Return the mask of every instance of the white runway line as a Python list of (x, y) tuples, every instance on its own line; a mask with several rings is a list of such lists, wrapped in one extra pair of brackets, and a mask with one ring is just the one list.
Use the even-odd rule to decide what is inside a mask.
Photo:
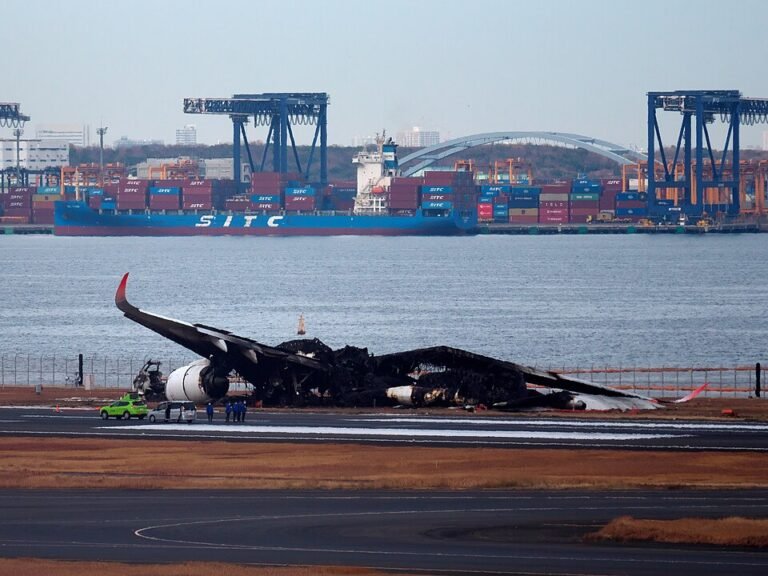
[(237, 433), (244, 434), (271, 434), (292, 436), (297, 435), (391, 437), (423, 438), (428, 437), (462, 438), (533, 439), (562, 440), (607, 440), (618, 441), (643, 440), (681, 437), (680, 435), (664, 434), (647, 434), (556, 431), (546, 432), (530, 430), (511, 431), (502, 430), (416, 429), (348, 428), (344, 427), (276, 426), (265, 426), (242, 424), (232, 424), (228, 425), (199, 423), (191, 425), (171, 423), (125, 426), (120, 430), (171, 431), (200, 431)]

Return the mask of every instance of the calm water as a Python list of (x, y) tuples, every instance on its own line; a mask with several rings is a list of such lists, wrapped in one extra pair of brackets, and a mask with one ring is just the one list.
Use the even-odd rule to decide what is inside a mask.
[(766, 361), (765, 304), (768, 300), (768, 235), (651, 235), (434, 238), (335, 237), (331, 238), (65, 238), (42, 236), (0, 236), (0, 354), (75, 354), (142, 357), (185, 356), (178, 346), (127, 320), (114, 306), (114, 292), (124, 271), (131, 273), (127, 297), (137, 306), (169, 317), (213, 325), (272, 345), (294, 337), (299, 314), (305, 315), (308, 337), (317, 337), (335, 348), (352, 343), (379, 354), (442, 343), (522, 363), (544, 366), (731, 366)]

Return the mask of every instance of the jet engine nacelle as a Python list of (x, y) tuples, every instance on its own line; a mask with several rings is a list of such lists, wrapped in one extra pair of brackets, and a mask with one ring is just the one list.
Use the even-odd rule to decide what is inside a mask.
[(217, 374), (214, 366), (208, 359), (200, 359), (186, 366), (181, 367), (171, 372), (166, 382), (165, 395), (168, 401), (190, 401), (201, 404), (216, 400), (226, 395), (229, 388), (229, 381), (226, 375)]

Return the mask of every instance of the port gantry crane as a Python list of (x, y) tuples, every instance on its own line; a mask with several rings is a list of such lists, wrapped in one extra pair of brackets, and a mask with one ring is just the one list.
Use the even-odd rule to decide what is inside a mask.
[(29, 121), (30, 117), (20, 112), (20, 103), (10, 103), (0, 102), (0, 127), (6, 127), (13, 128), (17, 143), (16, 149), (17, 153), (17, 167), (9, 168), (0, 171), (0, 190), (5, 190), (6, 186), (6, 179), (10, 179), (11, 174), (15, 175), (18, 181), (22, 181), (26, 179), (27, 175), (20, 170), (18, 166), (19, 152), (19, 140), (25, 122)]
[[(744, 98), (738, 90), (682, 90), (666, 92), (648, 92), (648, 165), (657, 167), (647, 171), (648, 209), (650, 217), (660, 217), (666, 208), (659, 203), (660, 195), (666, 195), (669, 188), (677, 198), (678, 204), (688, 217), (699, 218), (723, 213), (736, 216), (740, 210), (740, 126), (768, 122), (768, 99)], [(669, 163), (665, 152), (657, 116), (657, 109), (680, 112), (682, 119), (673, 158)], [(713, 152), (711, 137), (707, 125), (719, 119), (729, 125), (719, 160)], [(704, 204), (707, 189), (727, 190), (728, 203)], [(692, 125), (695, 117), (695, 157), (692, 148)], [(683, 155), (682, 163), (679, 162), (681, 150)]]
[[(239, 185), (241, 181), (241, 135), (244, 142), (251, 172), (264, 171), (270, 145), (272, 145), (272, 172), (288, 173), (288, 144), (289, 138), (298, 173), (303, 173), (308, 180), (317, 142), (319, 137), (320, 173), (320, 181), (323, 185), (327, 183), (327, 108), (330, 97), (325, 93), (265, 93), (263, 94), (237, 94), (230, 98), (184, 98), (184, 112), (190, 114), (211, 114), (228, 115), (233, 123), (233, 145), (234, 179)], [(255, 126), (270, 126), (260, 166), (256, 170), (246, 135), (245, 125), (252, 116)], [(302, 169), (294, 137), (292, 125), (316, 125), (313, 141), (306, 166)]]

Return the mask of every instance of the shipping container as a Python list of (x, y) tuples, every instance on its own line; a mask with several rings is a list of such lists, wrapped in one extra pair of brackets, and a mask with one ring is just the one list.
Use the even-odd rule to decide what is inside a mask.
[(538, 217), (539, 213), (539, 209), (514, 208), (510, 207), (508, 211), (508, 216), (534, 216)]
[(570, 195), (570, 202), (591, 202), (598, 203), (600, 198), (600, 193), (596, 192), (575, 192)]
[(518, 224), (535, 224), (539, 222), (539, 215), (510, 215), (508, 219), (509, 223)]
[(615, 199), (617, 202), (632, 201), (645, 201), (646, 199), (645, 195), (637, 192), (621, 192), (616, 194)]
[(433, 201), (437, 202), (446, 201), (453, 201), (453, 195), (451, 194), (422, 193), (422, 201)]
[(250, 202), (250, 209), (256, 211), (279, 212), (281, 208), (281, 203), (259, 202)]
[(316, 190), (312, 187), (286, 187), (285, 191), (286, 201), (289, 196), (314, 197), (316, 194)]
[(505, 194), (509, 192), (513, 187), (509, 185), (480, 185), (480, 193), (484, 195), (494, 195)]
[(508, 202), (509, 207), (520, 208), (538, 208), (539, 204), (538, 199), (524, 199), (510, 198)]
[(646, 208), (619, 208), (617, 207), (615, 211), (616, 217), (629, 216), (644, 216), (648, 213)]
[(556, 193), (542, 192), (540, 195), (540, 202), (551, 202), (553, 201), (568, 202), (570, 197), (570, 193)]
[(180, 207), (180, 198), (178, 195), (161, 193), (159, 194), (151, 194), (149, 201), (149, 208), (153, 210), (178, 210)]
[(181, 187), (149, 187), (150, 196), (179, 196), (181, 193)]
[(422, 185), (420, 188), (422, 194), (453, 194), (453, 187), (451, 186)]
[(253, 203), (260, 203), (281, 204), (281, 195), (266, 195), (252, 194), (250, 197), (250, 201)]
[(542, 190), (541, 187), (527, 187), (514, 186), (506, 193), (511, 197), (517, 197), (521, 196), (526, 197), (534, 196), (538, 197), (541, 193)]

